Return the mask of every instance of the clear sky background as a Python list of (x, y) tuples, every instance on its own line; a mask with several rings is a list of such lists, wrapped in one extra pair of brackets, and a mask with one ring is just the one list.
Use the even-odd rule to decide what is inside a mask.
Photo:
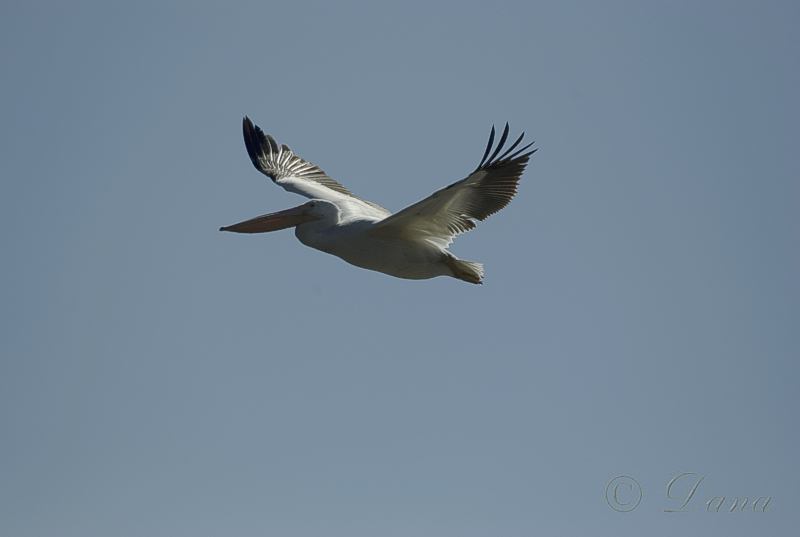
[[(798, 524), (800, 435), (797, 428), (800, 297), (800, 135), (800, 9), (797, 2), (399, 2), (390, 4), (341, 2), (7, 2), (0, 7), (0, 246), (0, 536), (343, 536), (792, 535)], [(217, 232), (219, 226), (303, 202), (253, 170), (242, 143), (241, 119), (244, 114), (357, 193), (395, 211), (466, 175), (479, 161), (492, 123), (526, 131), (539, 147), (510, 206), (452, 245), (457, 256), (486, 263), (486, 284), (479, 287), (448, 278), (409, 282), (360, 269), (301, 245), (290, 232), (245, 237)], [(644, 493), (638, 508), (626, 514), (609, 508), (605, 485), (620, 473), (634, 477)], [(767, 512), (707, 513), (704, 503), (713, 496), (772, 496)], [(684, 471), (706, 476), (684, 513), (664, 513), (682, 502), (665, 496), (668, 480)], [(618, 500), (629, 504), (631, 489), (621, 487)]]

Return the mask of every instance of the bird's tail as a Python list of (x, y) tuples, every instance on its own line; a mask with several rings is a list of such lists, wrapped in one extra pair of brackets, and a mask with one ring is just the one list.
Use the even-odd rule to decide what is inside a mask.
[(451, 256), (448, 256), (446, 262), (452, 273), (453, 277), (474, 284), (482, 284), (482, 280), (484, 275), (484, 269), (482, 263), (461, 260)]

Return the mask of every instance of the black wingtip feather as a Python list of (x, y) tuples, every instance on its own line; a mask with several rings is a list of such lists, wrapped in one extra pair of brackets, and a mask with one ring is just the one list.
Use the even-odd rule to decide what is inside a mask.
[(495, 150), (491, 157), (489, 158), (489, 162), (492, 162), (501, 150), (506, 142), (509, 132), (509, 125), (507, 121), (506, 123), (503, 132)]
[(266, 157), (268, 153), (277, 152), (279, 146), (271, 136), (265, 135), (261, 128), (253, 123), (246, 115), (243, 120), (243, 136), (248, 154), (255, 168), (275, 180), (275, 178), (271, 172), (264, 167), (262, 159)]
[(258, 129), (249, 118), (248, 116), (244, 116), (243, 121), (243, 136), (248, 154), (254, 166), (261, 171), (258, 162), (259, 145), (257, 139), (257, 134), (256, 129)]
[(520, 135), (510, 147), (499, 157), (498, 156), (498, 160), (504, 160), (519, 144), (523, 139), (525, 135), (525, 134), (524, 130)]
[(515, 152), (515, 153), (507, 157), (505, 160), (513, 160), (517, 158), (521, 158), (521, 156), (528, 156), (536, 151), (539, 148), (536, 148), (532, 151), (524, 155), (523, 154), (526, 150), (530, 148), (535, 142), (531, 142)]
[(484, 164), (491, 149), (494, 141), (495, 133), (495, 129), (494, 124), (491, 129), (490, 136), (483, 156), (477, 168), (475, 169), (480, 169)]

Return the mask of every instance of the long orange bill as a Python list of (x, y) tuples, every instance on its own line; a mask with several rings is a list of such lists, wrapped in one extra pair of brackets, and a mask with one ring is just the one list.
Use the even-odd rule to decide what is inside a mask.
[(311, 215), (303, 214), (303, 206), (299, 206), (291, 209), (259, 216), (242, 222), (220, 228), (220, 231), (226, 231), (240, 233), (259, 233), (275, 231), (295, 226), (314, 219)]

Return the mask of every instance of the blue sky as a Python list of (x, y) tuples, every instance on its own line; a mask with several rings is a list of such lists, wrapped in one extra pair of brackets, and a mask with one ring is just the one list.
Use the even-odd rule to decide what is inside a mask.
[[(17, 536), (266, 535), (299, 536), (767, 535), (790, 535), (797, 525), (798, 369), (800, 164), (797, 158), (800, 12), (794, 2), (307, 3), (3, 3), (0, 9), (1, 114), (0, 279), (0, 534)], [(290, 232), (247, 237), (218, 233), (218, 226), (301, 203), (252, 169), (240, 136), (244, 114), (360, 195), (395, 211), (466, 175), (479, 160), (492, 123), (526, 131), (538, 145), (513, 204), (452, 245), (457, 256), (486, 263), (486, 285), (478, 287), (451, 279), (405, 281), (362, 270), (299, 244)], [(644, 493), (638, 508), (626, 514), (610, 509), (603, 491), (612, 477), (633, 476)], [(772, 496), (767, 512), (707, 513), (704, 502), (715, 496)], [(685, 471), (705, 477), (685, 513), (665, 513), (678, 501), (665, 497), (668, 480)]]

